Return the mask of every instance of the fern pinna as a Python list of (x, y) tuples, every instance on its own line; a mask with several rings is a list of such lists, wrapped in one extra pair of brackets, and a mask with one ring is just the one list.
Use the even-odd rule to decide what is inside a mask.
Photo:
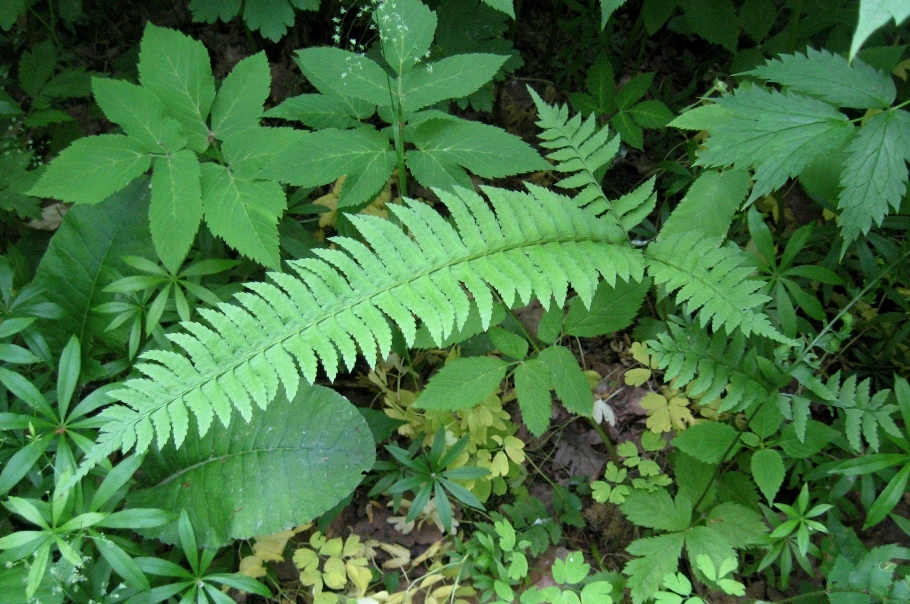
[(644, 271), (643, 254), (620, 241), (614, 227), (559, 195), (530, 185), (531, 194), (485, 188), (493, 209), (478, 194), (462, 189), (454, 193), (437, 191), (452, 217), (455, 226), (424, 203), (409, 200), (392, 210), (410, 235), (388, 221), (367, 215), (350, 217), (367, 244), (345, 237), (334, 238), (335, 249), (314, 250), (317, 257), (289, 262), (296, 274), (269, 273), (270, 282), (249, 283), (234, 303), (201, 312), (210, 326), (192, 322), (184, 323), (185, 332), (168, 336), (186, 352), (150, 351), (136, 368), (147, 377), (131, 379), (111, 395), (123, 403), (104, 410), (102, 434), (80, 470), (82, 474), (115, 450), (145, 452), (155, 439), (159, 448), (172, 439), (179, 447), (186, 437), (192, 413), (201, 436), (211, 428), (215, 415), (226, 426), (234, 407), (249, 421), (253, 404), (264, 409), (282, 386), (292, 399), (302, 376), (313, 382), (320, 362), (329, 378), (334, 378), (341, 362), (350, 370), (359, 352), (371, 363), (388, 354), (392, 345), (391, 320), (410, 345), (415, 340), (416, 320), (424, 322), (437, 343), (466, 322), (472, 297), (487, 328), (496, 295), (507, 304), (528, 303), (532, 296), (564, 305), (570, 286), (588, 305), (601, 277), (614, 285), (617, 279), (642, 280)]

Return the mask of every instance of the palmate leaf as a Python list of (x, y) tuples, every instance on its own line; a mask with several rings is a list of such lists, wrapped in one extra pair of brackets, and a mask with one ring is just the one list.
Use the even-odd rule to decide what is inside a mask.
[(159, 350), (136, 367), (147, 377), (127, 381), (115, 395), (123, 404), (106, 408), (101, 436), (80, 470), (81, 475), (116, 449), (146, 451), (157, 434), (159, 447), (169, 441), (173, 426), (185, 425), (188, 414), (195, 415), (201, 436), (210, 430), (215, 414), (226, 426), (235, 407), (246, 420), (251, 417), (253, 404), (264, 409), (282, 386), (291, 399), (296, 393), (301, 373), (312, 384), (320, 363), (330, 378), (334, 378), (341, 363), (352, 368), (359, 352), (372, 364), (389, 353), (393, 341), (388, 319), (397, 324), (409, 344), (415, 340), (416, 318), (424, 322), (436, 343), (464, 324), (470, 311), (472, 295), (486, 329), (490, 323), (495, 293), (507, 304), (526, 303), (534, 296), (564, 305), (569, 286), (589, 305), (601, 275), (608, 282), (643, 279), (644, 263), (639, 251), (620, 243), (604, 222), (582, 209), (571, 207), (567, 199), (537, 187), (531, 194), (487, 188), (494, 212), (478, 194), (465, 190), (438, 193), (454, 219), (454, 227), (426, 205), (410, 200), (392, 210), (411, 236), (388, 221), (359, 214), (350, 218), (371, 249), (354, 239), (335, 238), (336, 249), (314, 250), (316, 257), (289, 263), (298, 276), (271, 272), (271, 283), (249, 283), (248, 291), (237, 295), (238, 305), (225, 304), (202, 314), (211, 327), (191, 322), (184, 324), (186, 331), (169, 336), (188, 356)]
[(750, 202), (782, 186), (788, 178), (796, 176), (816, 158), (836, 150), (847, 141), (854, 129), (847, 116), (823, 101), (791, 91), (782, 92), (770, 91), (753, 86), (737, 90), (735, 94), (722, 96), (716, 102), (732, 116), (717, 124), (710, 132), (710, 136), (696, 163), (707, 167), (722, 167), (733, 166), (739, 168), (755, 167), (755, 184), (749, 198)]
[(739, 330), (745, 335), (757, 334), (779, 342), (791, 341), (773, 328), (767, 315), (757, 309), (769, 300), (768, 296), (756, 293), (765, 283), (751, 278), (754, 269), (749, 266), (746, 257), (742, 251), (725, 247), (717, 247), (715, 242), (703, 238), (700, 232), (696, 231), (689, 234), (660, 240), (647, 249), (649, 275), (658, 283), (674, 293), (678, 304), (686, 303), (692, 311), (698, 310), (699, 320), (704, 327), (711, 325), (714, 330), (725, 329), (730, 333)]

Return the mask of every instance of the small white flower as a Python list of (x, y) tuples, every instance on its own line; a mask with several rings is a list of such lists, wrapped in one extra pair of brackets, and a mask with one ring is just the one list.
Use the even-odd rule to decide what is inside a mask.
[(605, 420), (612, 426), (616, 426), (616, 418), (615, 413), (611, 406), (604, 400), (598, 397), (596, 397), (594, 401), (593, 414), (593, 419), (599, 424), (604, 422)]

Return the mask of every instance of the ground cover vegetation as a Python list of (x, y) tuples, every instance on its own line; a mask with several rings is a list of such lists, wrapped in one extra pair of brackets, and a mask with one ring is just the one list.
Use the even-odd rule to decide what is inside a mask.
[(910, 601), (910, 193), (910, 93), (905, 0), (784, 0), (438, 0), (167, 0), (103, 3), (86, 0), (4, 0), (0, 5), (0, 364), (0, 598), (6, 603), (302, 602), (320, 604), (496, 603), (553, 604), (784, 602), (871, 604)]

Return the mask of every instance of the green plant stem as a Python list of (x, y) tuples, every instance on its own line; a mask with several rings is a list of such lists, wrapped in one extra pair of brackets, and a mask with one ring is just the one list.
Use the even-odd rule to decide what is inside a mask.
[(619, 464), (620, 460), (609, 436), (602, 426), (592, 418), (586, 418), (589, 423), (602, 439), (603, 443), (614, 463)]

